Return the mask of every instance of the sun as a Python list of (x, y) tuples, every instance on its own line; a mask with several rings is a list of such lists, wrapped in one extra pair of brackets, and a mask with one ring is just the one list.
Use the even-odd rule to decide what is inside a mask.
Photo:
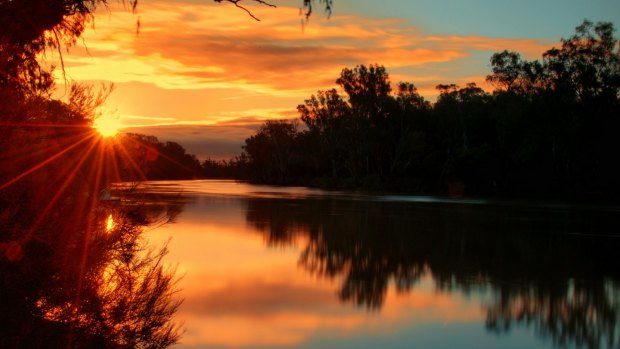
[(118, 134), (121, 127), (123, 127), (118, 118), (111, 115), (101, 115), (93, 121), (93, 127), (101, 136), (106, 137), (112, 137)]

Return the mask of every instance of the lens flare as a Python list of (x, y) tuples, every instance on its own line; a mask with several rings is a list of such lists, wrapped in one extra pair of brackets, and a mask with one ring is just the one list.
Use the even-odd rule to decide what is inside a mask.
[(93, 127), (101, 136), (106, 137), (112, 137), (118, 134), (120, 129), (123, 125), (120, 122), (118, 118), (110, 115), (102, 115), (95, 119), (93, 123)]

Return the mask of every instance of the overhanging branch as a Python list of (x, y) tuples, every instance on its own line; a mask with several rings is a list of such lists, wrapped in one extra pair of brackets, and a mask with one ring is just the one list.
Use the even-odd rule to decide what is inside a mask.
[[(239, 3), (243, 1), (241, 0), (214, 0), (214, 1), (219, 3), (224, 2), (228, 2), (233, 4), (237, 7), (243, 10), (250, 16), (254, 19), (258, 21), (260, 21), (261, 20), (257, 17), (249, 10), (245, 7)], [(261, 0), (250, 0), (263, 5), (271, 7), (276, 7), (276, 6), (265, 1)]]

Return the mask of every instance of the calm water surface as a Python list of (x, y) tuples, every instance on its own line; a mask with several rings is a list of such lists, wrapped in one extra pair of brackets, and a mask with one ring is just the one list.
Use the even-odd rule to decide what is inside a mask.
[(224, 181), (148, 181), (139, 199), (180, 211), (174, 223), (155, 228), (146, 234), (153, 245), (169, 244), (168, 263), (177, 266), (182, 297), (186, 299), (176, 318), (184, 323), (185, 333), (178, 348), (620, 348), (620, 275), (618, 271), (620, 211), (617, 207), (571, 206), (447, 199), (427, 197), (358, 195), (301, 188), (260, 186)]

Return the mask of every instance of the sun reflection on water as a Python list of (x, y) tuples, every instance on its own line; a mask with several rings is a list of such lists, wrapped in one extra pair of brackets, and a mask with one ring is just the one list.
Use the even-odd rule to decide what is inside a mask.
[(106, 230), (107, 232), (111, 232), (115, 227), (116, 223), (115, 222), (112, 214), (110, 214), (106, 220)]

